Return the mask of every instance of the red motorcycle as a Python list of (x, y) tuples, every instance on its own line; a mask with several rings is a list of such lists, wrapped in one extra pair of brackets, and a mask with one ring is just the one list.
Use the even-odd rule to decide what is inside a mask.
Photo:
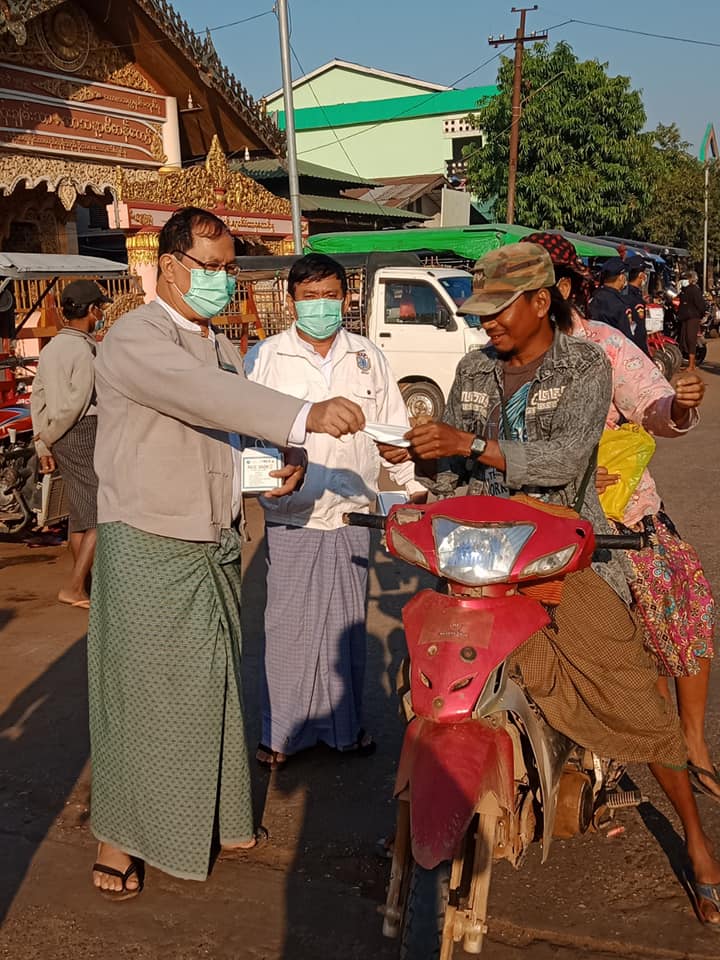
[(597, 549), (640, 549), (642, 536), (596, 536), (590, 524), (574, 515), (524, 498), (505, 499), (475, 495), (445, 500), (428, 506), (397, 505), (385, 517), (349, 513), (347, 523), (384, 529), (389, 552), (441, 578), (449, 592), (426, 588), (412, 598), (402, 612), (409, 656), (409, 687), (402, 698), (408, 721), (395, 786), (398, 814), (383, 931), (387, 937), (401, 937), (401, 960), (451, 960), (455, 943), (462, 942), (466, 953), (480, 954), (487, 929), (487, 907), (493, 861), (505, 858), (518, 867), (533, 840), (540, 839), (545, 862), (553, 836), (566, 838), (584, 833), (609, 815), (608, 807), (638, 804), (640, 797), (617, 796), (609, 803), (608, 790), (616, 784), (622, 769), (591, 754), (549, 726), (517, 680), (509, 676), (508, 658), (528, 638), (551, 621), (545, 604), (558, 603), (564, 576), (589, 566)]
[(4, 353), (0, 355), (0, 539), (15, 538), (41, 529), (45, 526), (63, 521), (68, 515), (68, 506), (62, 479), (57, 471), (51, 475), (40, 475), (34, 447), (29, 393), (24, 382), (27, 377), (18, 378), (17, 370), (31, 376), (36, 368), (38, 358), (26, 358)]

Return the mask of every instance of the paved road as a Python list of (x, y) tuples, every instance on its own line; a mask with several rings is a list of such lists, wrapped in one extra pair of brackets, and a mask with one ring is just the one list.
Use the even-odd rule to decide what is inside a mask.
[[(386, 867), (373, 853), (374, 841), (391, 829), (393, 766), (402, 733), (389, 683), (404, 648), (398, 613), (419, 583), (413, 572), (377, 551), (372, 574), (369, 628), (368, 724), (381, 744), (373, 759), (338, 759), (319, 749), (271, 777), (258, 769), (255, 786), (258, 815), (271, 831), (272, 843), (243, 862), (220, 863), (206, 884), (182, 883), (150, 870), (144, 896), (125, 905), (107, 904), (91, 890), (88, 871), (95, 851), (87, 826), (89, 792), (84, 651), (85, 613), (52, 602), (69, 560), (65, 548), (0, 547), (0, 918), (0, 957), (16, 960), (127, 960), (230, 960), (393, 959), (396, 947), (381, 938), (377, 907), (383, 901)], [(626, 833), (612, 840), (596, 835), (555, 845), (549, 863), (542, 867), (535, 849), (518, 873), (502, 864), (496, 871), (491, 898), (492, 923), (486, 954), (491, 960), (598, 960), (640, 958), (659, 960), (708, 960), (720, 956), (720, 938), (700, 928), (672, 871), (679, 845), (676, 821), (643, 770), (631, 771), (656, 805), (621, 817)], [(717, 541), (716, 500), (720, 467), (716, 451), (720, 440), (720, 343), (714, 341), (706, 371), (709, 388), (703, 425), (684, 440), (660, 442), (654, 468), (671, 515), (700, 551), (720, 595), (720, 546)], [(255, 541), (247, 551), (245, 583), (245, 680), (252, 743), (257, 739), (257, 673), (263, 597), (262, 560)], [(710, 832), (720, 848), (720, 805), (700, 801)], [(709, 718), (711, 739), (720, 757), (716, 674)]]

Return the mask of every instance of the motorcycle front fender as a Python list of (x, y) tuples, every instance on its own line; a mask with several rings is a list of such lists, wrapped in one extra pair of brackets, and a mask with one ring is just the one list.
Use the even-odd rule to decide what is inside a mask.
[(479, 721), (470, 721), (454, 724), (440, 724), (417, 717), (409, 725), (406, 731), (396, 782), (396, 796), (409, 787), (412, 849), (414, 859), (423, 868), (432, 869), (441, 862), (454, 857), (470, 824), (480, 798), (491, 792), (502, 809), (512, 811), (514, 806), (514, 764), (512, 740), (504, 730)]

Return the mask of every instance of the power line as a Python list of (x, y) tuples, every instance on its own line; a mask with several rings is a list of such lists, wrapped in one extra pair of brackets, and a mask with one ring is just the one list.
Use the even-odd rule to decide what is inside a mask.
[[(332, 125), (325, 110), (314, 90), (312, 83), (308, 82), (308, 86), (318, 106), (321, 110), (326, 121), (332, 132), (335, 137), (336, 141), (358, 178), (363, 179), (363, 178), (346, 149), (341, 139)], [(302, 74), (305, 76), (306, 72), (291, 42), (290, 47), (292, 54), (295, 59)], [(377, 207), (381, 215), (386, 216), (385, 212), (377, 199), (371, 194), (371, 199)]]
[[(419, 103), (414, 104), (402, 111), (372, 125), (347, 136), (339, 139), (345, 141), (369, 132), (384, 124), (401, 118), (408, 113), (423, 106), (447, 90), (441, 90), (433, 93)], [(502, 54), (498, 52), (449, 84), (449, 88), (454, 88), (500, 58)], [(334, 145), (334, 142), (328, 142), (300, 151), (304, 154), (311, 153)], [(557, 29), (575, 21), (569, 19), (544, 29), (546, 33)]]
[(566, 21), (564, 25), (570, 23), (574, 23), (592, 27), (640, 36), (648, 38), (668, 40), (670, 41), (710, 47), (715, 48), (720, 48), (720, 42), (668, 35), (659, 34), (635, 29), (592, 22), (573, 18)]
[[(410, 112), (423, 106), (437, 97), (442, 94), (448, 92), (447, 90), (441, 90), (433, 93), (418, 103), (415, 103), (403, 110), (387, 118), (339, 139), (345, 141), (369, 132), (374, 129), (387, 123), (401, 118)], [(479, 71), (500, 57), (501, 53), (497, 53), (452, 83), (449, 87), (454, 87)], [(333, 141), (301, 151), (304, 153), (309, 153), (334, 145)]]

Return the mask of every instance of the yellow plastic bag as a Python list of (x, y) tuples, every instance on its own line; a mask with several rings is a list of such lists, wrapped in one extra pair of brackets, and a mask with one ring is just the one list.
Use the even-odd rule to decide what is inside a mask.
[(615, 429), (605, 429), (599, 442), (597, 464), (606, 468), (609, 474), (619, 474), (620, 480), (606, 489), (600, 497), (600, 502), (607, 517), (622, 522), (627, 505), (655, 451), (656, 444), (654, 438), (640, 425), (626, 423)]

